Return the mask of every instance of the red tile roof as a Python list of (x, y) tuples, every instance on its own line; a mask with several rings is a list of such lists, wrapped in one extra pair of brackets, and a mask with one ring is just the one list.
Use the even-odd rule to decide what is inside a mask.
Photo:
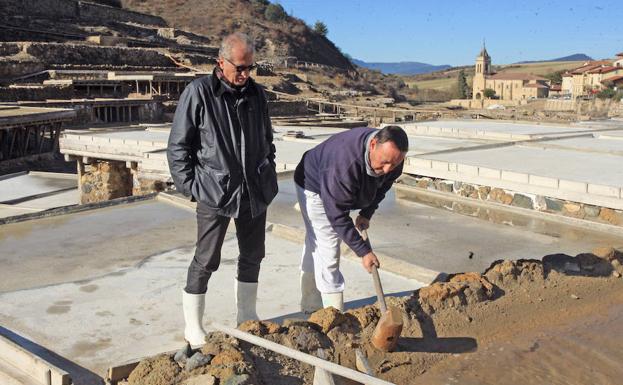
[(610, 77), (602, 80), (601, 83), (605, 83), (614, 82), (612, 83), (616, 82), (623, 81), (623, 75), (615, 75), (617, 76)]
[(522, 80), (526, 81), (533, 80), (539, 80), (543, 81), (548, 79), (537, 76), (531, 74), (523, 73), (518, 73), (502, 72), (488, 77), (488, 79), (497, 80)]
[(603, 65), (608, 65), (609, 67), (612, 63), (612, 62), (608, 60), (601, 60), (603, 61), (599, 61), (587, 62), (586, 64), (571, 71), (572, 74), (582, 74), (589, 71), (596, 69)]
[(562, 86), (560, 85), (552, 85), (551, 87), (550, 85), (550, 90), (553, 91), (560, 91), (562, 90)]
[(599, 73), (606, 73), (618, 70), (619, 69), (621, 69), (621, 67), (611, 66), (603, 66), (590, 71), (588, 73), (594, 74)]

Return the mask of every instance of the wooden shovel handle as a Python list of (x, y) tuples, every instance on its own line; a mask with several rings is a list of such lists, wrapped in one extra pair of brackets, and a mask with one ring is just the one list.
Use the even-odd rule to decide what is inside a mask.
[[(387, 310), (386, 302), (385, 301), (382, 286), (376, 265), (372, 265), (372, 273), (375, 289), (379, 303), (380, 307), (381, 315), (383, 315)], [(368, 241), (368, 235), (366, 229), (361, 230), (361, 234), (364, 241)]]
[(380, 307), (381, 315), (385, 314), (387, 310), (386, 301), (385, 303), (384, 295), (378, 272), (377, 268), (374, 264), (372, 267), (372, 274), (375, 288)]

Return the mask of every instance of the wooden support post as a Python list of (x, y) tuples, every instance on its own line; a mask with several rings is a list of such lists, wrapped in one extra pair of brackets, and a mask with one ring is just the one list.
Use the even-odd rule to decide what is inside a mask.
[(10, 144), (8, 148), (8, 154), (7, 159), (11, 159), (16, 139), (17, 133), (17, 129), (16, 128), (12, 128), (10, 132), (11, 132), (11, 137)]
[[(331, 373), (319, 367), (315, 367), (313, 379), (313, 385), (335, 385), (335, 381)], [(317, 349), (317, 357), (322, 359), (326, 359), (326, 355), (323, 349)]]
[(31, 127), (27, 127), (25, 130), (24, 135), (23, 150), (23, 154), (21, 155), (28, 155), (28, 149), (30, 141), (31, 131)]
[(52, 136), (53, 134), (52, 141), (53, 139), (52, 146), (53, 146), (52, 151), (57, 151), (59, 148), (59, 142), (61, 130), (61, 123), (59, 122), (56, 127), (52, 127)]

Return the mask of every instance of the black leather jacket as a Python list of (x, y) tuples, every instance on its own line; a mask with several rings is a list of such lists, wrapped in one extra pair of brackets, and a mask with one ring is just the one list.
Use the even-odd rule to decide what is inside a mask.
[[(277, 179), (275, 167), (275, 147), (273, 143), (273, 135), (264, 92), (251, 78), (240, 92), (231, 88), (221, 82), (216, 75), (212, 74), (195, 80), (186, 87), (180, 98), (175, 114), (168, 142), (167, 157), (172, 178), (178, 191), (191, 198), (217, 210), (219, 215), (237, 218), (242, 194), (242, 185), (246, 182), (251, 211), (254, 217), (264, 212), (277, 193)], [(241, 134), (235, 135), (236, 117), (241, 128)]]

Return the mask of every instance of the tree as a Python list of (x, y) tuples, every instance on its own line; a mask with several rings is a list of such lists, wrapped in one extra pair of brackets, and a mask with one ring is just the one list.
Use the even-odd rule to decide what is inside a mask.
[(484, 97), (489, 99), (494, 98), (494, 97), (496, 94), (495, 90), (488, 88), (486, 88), (483, 93), (483, 95)]
[(286, 13), (283, 7), (279, 4), (272, 4), (272, 3), (267, 6), (264, 14), (267, 20), (274, 22), (278, 22), (283, 21), (286, 17)]
[(459, 98), (461, 99), (465, 99), (469, 97), (469, 86), (468, 86), (464, 70), (460, 70), (458, 75), (457, 84), (457, 93)]
[(605, 88), (596, 94), (597, 97), (601, 99), (613, 99), (615, 96), (616, 95), (616, 91), (612, 88)]
[(328, 28), (327, 28), (326, 24), (321, 21), (316, 21), (313, 28), (314, 32), (318, 33), (319, 35), (326, 36), (328, 32)]
[(567, 71), (561, 70), (559, 71), (557, 71), (544, 75), (544, 77), (551, 81), (552, 84), (562, 84), (562, 74), (566, 72)]

